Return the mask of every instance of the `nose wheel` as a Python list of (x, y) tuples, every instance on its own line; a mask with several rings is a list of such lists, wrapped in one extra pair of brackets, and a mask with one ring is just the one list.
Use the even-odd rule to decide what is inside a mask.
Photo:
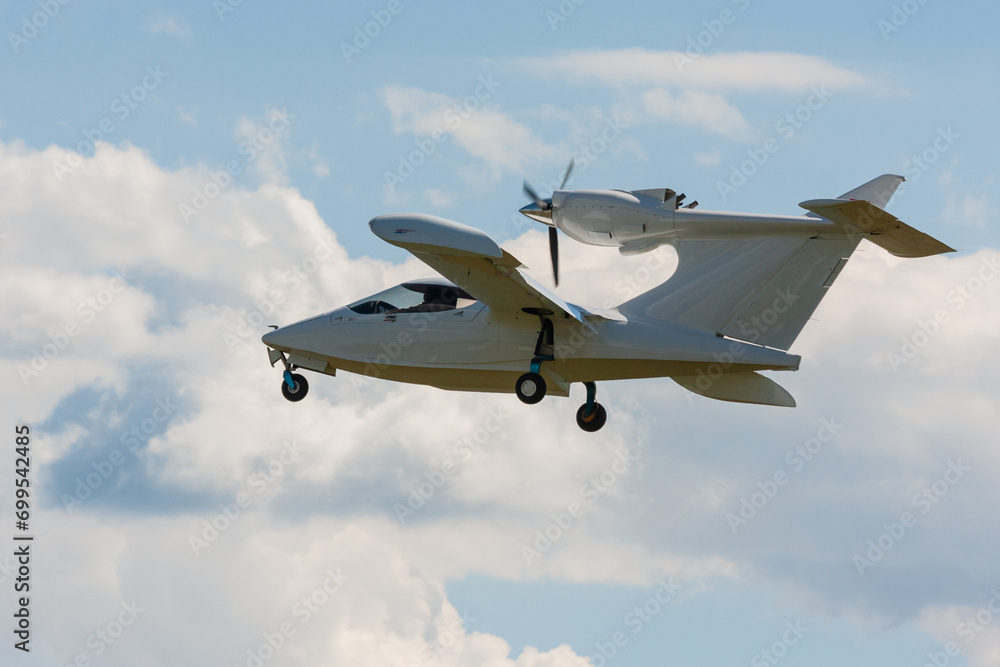
[(308, 392), (309, 387), (308, 382), (303, 375), (286, 370), (284, 376), (281, 388), (282, 394), (288, 401), (295, 402), (301, 401), (305, 397)]

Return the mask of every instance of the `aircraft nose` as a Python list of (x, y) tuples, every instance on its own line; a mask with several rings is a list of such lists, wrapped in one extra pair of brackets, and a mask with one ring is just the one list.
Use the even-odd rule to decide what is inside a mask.
[(311, 344), (315, 344), (323, 334), (328, 334), (328, 327), (323, 326), (328, 323), (328, 318), (325, 314), (308, 319), (268, 332), (262, 336), (262, 342), (269, 347), (281, 349), (309, 349)]
[(280, 341), (282, 337), (281, 329), (276, 329), (263, 335), (261, 340), (266, 346), (275, 347), (281, 345)]

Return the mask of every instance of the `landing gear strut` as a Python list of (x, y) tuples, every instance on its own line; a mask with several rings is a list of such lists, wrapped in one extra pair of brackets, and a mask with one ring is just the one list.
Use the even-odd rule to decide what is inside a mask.
[(596, 393), (596, 384), (593, 382), (585, 382), (584, 384), (587, 390), (587, 401), (577, 410), (576, 420), (579, 427), (586, 432), (595, 432), (601, 429), (605, 424), (607, 420), (607, 411), (603, 406), (595, 401)]
[(300, 374), (291, 372), (296, 369), (287, 359), (283, 352), (269, 348), (269, 356), (272, 367), (279, 359), (284, 366), (283, 379), (281, 387), (282, 394), (288, 401), (297, 402), (305, 398), (309, 388), (308, 382), (304, 376)]
[[(547, 388), (546, 383), (540, 372), (542, 362), (554, 360), (554, 327), (551, 319), (552, 311), (539, 308), (523, 308), (525, 312), (538, 316), (542, 322), (530, 367), (530, 371), (520, 376), (515, 385), (515, 393), (520, 400), (527, 404), (536, 404), (544, 398)], [(586, 432), (596, 432), (604, 426), (607, 420), (607, 411), (602, 405), (596, 402), (596, 382), (584, 382), (587, 392), (587, 400), (577, 411), (576, 420), (579, 427)]]
[(535, 348), (535, 353), (530, 366), (530, 372), (524, 374), (519, 377), (515, 385), (515, 393), (521, 401), (527, 404), (536, 404), (544, 398), (547, 388), (546, 382), (540, 374), (541, 362), (554, 360), (553, 340), (554, 336), (552, 322), (549, 318), (551, 311), (539, 309), (525, 309), (526, 311), (539, 316), (541, 320), (541, 327)]

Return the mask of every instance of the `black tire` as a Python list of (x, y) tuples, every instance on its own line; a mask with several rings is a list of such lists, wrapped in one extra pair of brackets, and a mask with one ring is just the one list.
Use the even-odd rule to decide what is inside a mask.
[(295, 402), (301, 401), (305, 397), (308, 392), (309, 387), (308, 382), (304, 376), (300, 374), (292, 374), (292, 379), (295, 385), (295, 389), (290, 389), (285, 381), (282, 381), (281, 390), (283, 395), (288, 401)]
[(607, 420), (607, 411), (601, 404), (595, 402), (593, 411), (589, 417), (585, 416), (587, 408), (586, 403), (581, 406), (577, 412), (576, 419), (578, 426), (583, 430), (587, 432), (595, 432), (601, 429), (605, 424)]
[(518, 398), (525, 404), (535, 404), (539, 402), (544, 398), (547, 388), (544, 378), (537, 373), (530, 372), (522, 375), (517, 381), (515, 389)]

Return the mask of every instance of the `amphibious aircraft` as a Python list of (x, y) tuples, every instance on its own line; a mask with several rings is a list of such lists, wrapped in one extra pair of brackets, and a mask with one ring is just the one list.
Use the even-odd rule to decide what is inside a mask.
[(334, 376), (337, 370), (458, 391), (513, 392), (523, 403), (536, 404), (546, 395), (568, 396), (571, 383), (584, 383), (587, 401), (577, 410), (577, 423), (584, 431), (597, 431), (606, 423), (607, 410), (596, 401), (596, 381), (668, 377), (692, 392), (723, 401), (794, 407), (792, 395), (760, 371), (798, 370), (800, 357), (787, 352), (863, 238), (900, 257), (924, 257), (954, 250), (883, 210), (904, 178), (887, 173), (835, 199), (813, 199), (800, 204), (808, 213), (799, 217), (696, 210), (697, 202), (682, 206), (685, 196), (667, 188), (647, 190), (557, 190), (545, 200), (524, 184), (533, 201), (520, 212), (548, 226), (554, 273), (558, 284), (557, 229), (581, 243), (617, 247), (623, 255), (639, 254), (669, 243), (677, 251), (678, 267), (667, 281), (610, 309), (568, 303), (529, 276), (520, 262), (481, 230), (434, 216), (415, 214), (383, 215), (370, 220), (370, 230), (386, 242), (405, 249), (437, 272), (441, 277), (410, 281), (329, 312), (266, 333), (263, 337), (272, 367), (280, 361), (283, 367), (282, 393), (290, 401), (302, 400), (309, 388), (300, 368)]

